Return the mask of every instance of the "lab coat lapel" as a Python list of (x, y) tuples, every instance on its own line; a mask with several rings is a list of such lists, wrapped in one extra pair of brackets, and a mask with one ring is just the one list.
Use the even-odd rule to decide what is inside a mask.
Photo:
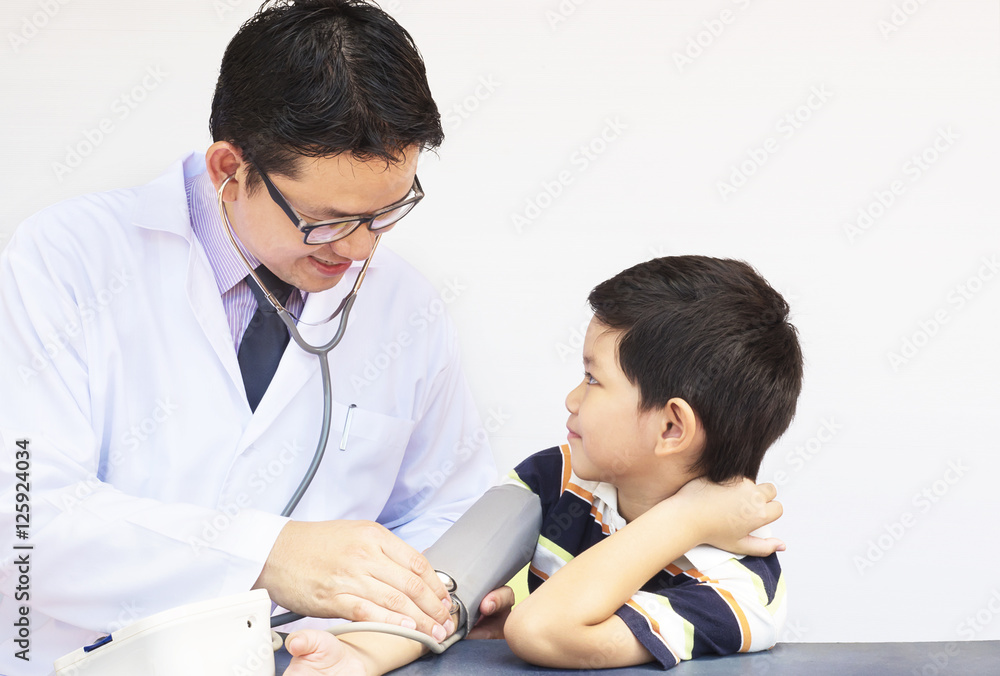
[(216, 282), (206, 254), (191, 229), (189, 209), (185, 186), (186, 175), (194, 175), (204, 170), (204, 166), (197, 154), (192, 154), (176, 162), (154, 181), (137, 189), (140, 193), (133, 219), (134, 224), (145, 229), (175, 234), (186, 241), (188, 249), (185, 289), (191, 309), (237, 391), (243, 392), (242, 376), (232, 342), (232, 338)]

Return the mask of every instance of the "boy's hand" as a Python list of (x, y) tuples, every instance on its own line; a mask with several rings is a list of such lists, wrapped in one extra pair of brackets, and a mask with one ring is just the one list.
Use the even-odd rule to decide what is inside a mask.
[(749, 534), (753, 531), (778, 519), (782, 514), (783, 509), (781, 503), (775, 500), (777, 491), (773, 484), (767, 483), (758, 485), (746, 478), (724, 484), (718, 484), (699, 477), (681, 488), (673, 498), (684, 502), (692, 510), (692, 520), (703, 543), (734, 553), (755, 556), (767, 556), (776, 551), (784, 551), (786, 545), (778, 538), (761, 538)]
[(293, 657), (288, 668), (284, 672), (285, 676), (367, 676), (366, 667), (353, 648), (342, 642), (328, 632), (308, 629), (294, 632), (285, 639), (285, 647)]
[(491, 592), (484, 597), (480, 605), (481, 616), (475, 626), (469, 633), (467, 639), (504, 639), (504, 626), (515, 601), (514, 591), (507, 585)]

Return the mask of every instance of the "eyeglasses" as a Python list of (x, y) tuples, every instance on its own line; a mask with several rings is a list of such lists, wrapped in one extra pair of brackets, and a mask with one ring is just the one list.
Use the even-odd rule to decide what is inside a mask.
[(347, 237), (364, 223), (370, 231), (381, 234), (387, 231), (409, 212), (424, 196), (419, 180), (415, 175), (409, 194), (400, 201), (369, 214), (343, 217), (311, 223), (302, 218), (290, 205), (287, 200), (272, 182), (266, 174), (254, 165), (261, 176), (271, 198), (285, 213), (296, 227), (304, 234), (304, 244), (319, 245), (339, 240)]

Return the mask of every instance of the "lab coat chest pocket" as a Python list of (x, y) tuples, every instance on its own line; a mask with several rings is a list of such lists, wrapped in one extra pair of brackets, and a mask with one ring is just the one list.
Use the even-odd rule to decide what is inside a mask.
[[(374, 520), (381, 512), (391, 493), (404, 462), (404, 456), (414, 424), (412, 420), (393, 417), (357, 406), (349, 407), (335, 402), (333, 406), (331, 430), (324, 458), (313, 484), (304, 496), (300, 508), (296, 513), (299, 518), (322, 519), (338, 518)], [(299, 516), (301, 509), (308, 517)]]

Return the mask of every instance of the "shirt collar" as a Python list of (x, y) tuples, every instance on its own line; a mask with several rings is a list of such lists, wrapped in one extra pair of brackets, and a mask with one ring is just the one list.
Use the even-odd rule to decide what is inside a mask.
[(610, 483), (586, 480), (581, 479), (571, 468), (571, 476), (570, 481), (591, 493), (594, 498), (594, 505), (602, 516), (603, 523), (607, 525), (612, 533), (626, 526), (626, 521), (620, 514), (618, 510), (617, 487)]
[[(220, 293), (224, 294), (245, 278), (248, 273), (245, 265), (233, 247), (224, 229), (226, 227), (219, 213), (217, 193), (207, 173), (203, 172), (185, 180), (192, 228), (204, 248), (215, 277)], [(237, 240), (238, 245), (252, 267), (255, 268), (261, 263)]]

